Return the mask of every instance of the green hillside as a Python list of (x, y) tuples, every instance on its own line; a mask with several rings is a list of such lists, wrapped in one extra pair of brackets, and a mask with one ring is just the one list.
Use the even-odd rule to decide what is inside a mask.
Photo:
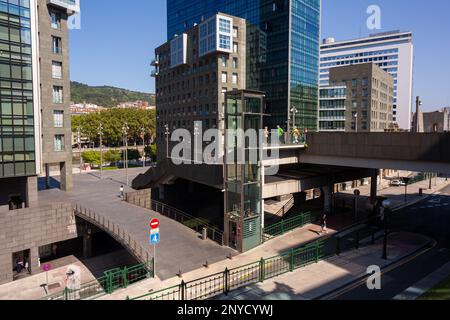
[(139, 100), (148, 101), (151, 105), (155, 105), (155, 98), (154, 94), (145, 93), (132, 91), (125, 89), (108, 86), (91, 86), (76, 82), (71, 82), (71, 100), (75, 103), (84, 103), (82, 102), (90, 103), (109, 108), (114, 107), (123, 102), (130, 102)]

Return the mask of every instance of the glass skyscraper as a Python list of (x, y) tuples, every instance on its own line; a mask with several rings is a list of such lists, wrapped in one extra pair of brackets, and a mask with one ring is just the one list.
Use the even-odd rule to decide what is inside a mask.
[(167, 0), (168, 34), (168, 40), (184, 32), (195, 24), (205, 20), (217, 12), (221, 12), (243, 18), (247, 20), (247, 55), (246, 84), (247, 88), (266, 92), (266, 100), (265, 113), (272, 116), (265, 119), (265, 125), (274, 128), (279, 125), (289, 130), (293, 125), (311, 131), (318, 131), (318, 92), (319, 70), (320, 22), (321, 0)]
[(0, 98), (0, 177), (22, 177), (36, 174), (35, 155), (35, 134), (34, 129), (35, 121), (33, 93), (33, 82), (32, 53), (30, 1), (15, 1), (9, 0), (0, 2), (0, 82), (1, 89)]

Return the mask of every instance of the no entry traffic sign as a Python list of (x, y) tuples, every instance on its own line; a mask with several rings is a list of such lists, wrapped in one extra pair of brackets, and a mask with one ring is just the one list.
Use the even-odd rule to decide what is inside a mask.
[(154, 229), (158, 228), (160, 223), (158, 219), (154, 219), (152, 220), (151, 220), (150, 224), (150, 228), (153, 229)]

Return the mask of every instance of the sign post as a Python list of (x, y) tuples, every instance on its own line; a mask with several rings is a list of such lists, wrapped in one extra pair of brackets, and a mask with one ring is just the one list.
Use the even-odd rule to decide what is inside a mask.
[(156, 245), (160, 243), (160, 232), (159, 225), (160, 223), (158, 219), (152, 219), (150, 223), (150, 237), (149, 242), (151, 246), (152, 244), (154, 249), (153, 258), (153, 274), (156, 274)]

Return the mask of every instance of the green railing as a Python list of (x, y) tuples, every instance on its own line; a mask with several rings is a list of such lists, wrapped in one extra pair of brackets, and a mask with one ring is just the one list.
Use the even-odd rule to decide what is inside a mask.
[(213, 241), (223, 246), (224, 242), (223, 231), (218, 228), (218, 227), (211, 224), (205, 219), (195, 217), (178, 209), (172, 207), (163, 203), (151, 199), (151, 210), (178, 222), (195, 231), (200, 234), (202, 234), (204, 229), (206, 229), (207, 237)]
[(107, 294), (112, 294), (116, 289), (126, 288), (130, 285), (148, 278), (154, 278), (154, 264), (152, 259), (148, 263), (140, 264), (129, 268), (125, 267), (123, 268), (118, 268), (104, 272), (104, 276), (84, 284), (82, 284), (80, 288), (75, 290), (66, 289), (58, 293), (43, 298), (42, 300), (77, 300), (94, 299)]
[(179, 285), (164, 289), (131, 299), (127, 297), (127, 300), (197, 300), (210, 299), (219, 295), (223, 294), (227, 295), (232, 291), (245, 286), (262, 282), (296, 270), (325, 259), (349, 251), (357, 249), (362, 245), (375, 243), (377, 233), (380, 229), (368, 223), (356, 227), (354, 226), (348, 231), (328, 236), (270, 258), (258, 261), (232, 269), (226, 269), (221, 272), (188, 282), (182, 281)]
[(304, 226), (308, 224), (312, 223), (312, 217), (310, 212), (306, 212), (308, 213), (303, 213), (292, 218), (283, 220), (279, 222), (269, 226), (265, 227), (263, 231), (263, 243), (291, 231)]

